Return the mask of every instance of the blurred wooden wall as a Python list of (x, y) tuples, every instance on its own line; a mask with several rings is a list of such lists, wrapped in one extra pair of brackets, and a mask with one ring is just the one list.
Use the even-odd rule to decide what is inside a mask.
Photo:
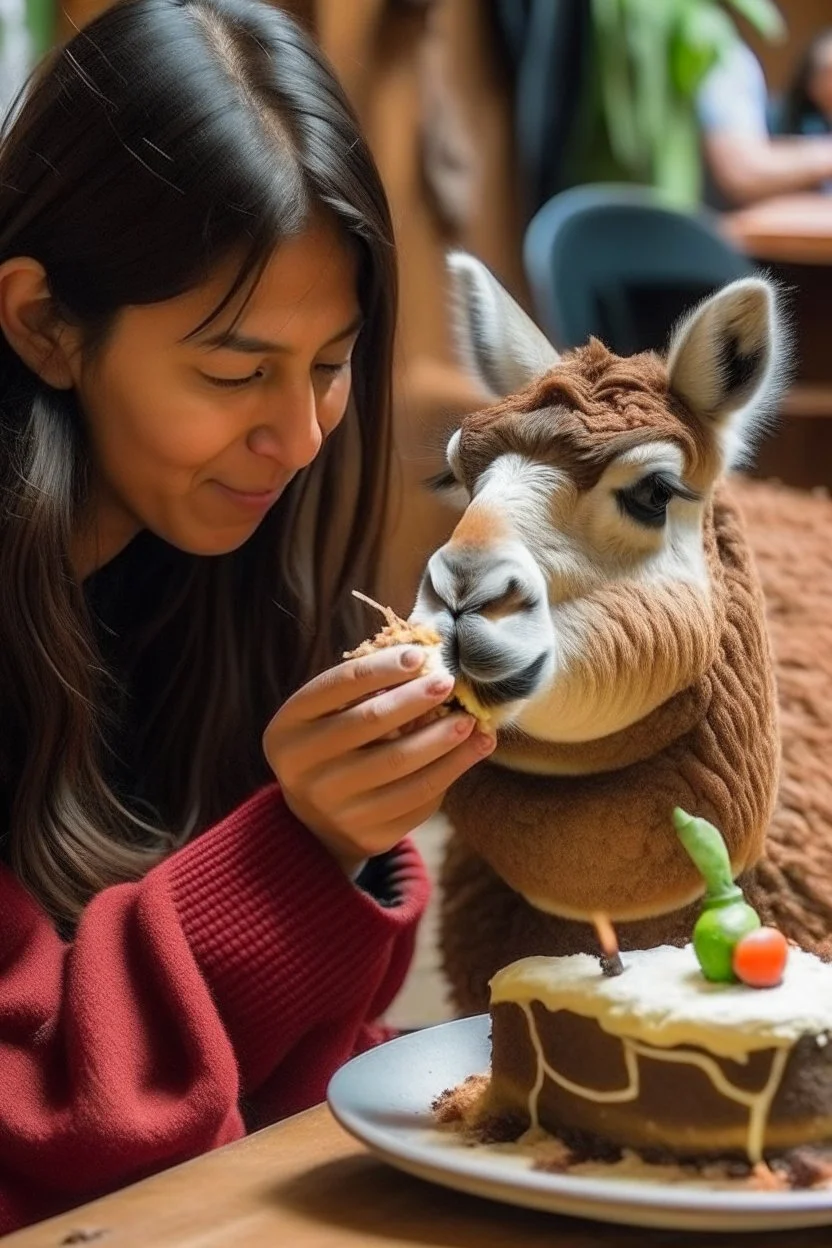
[[(424, 562), (448, 532), (453, 517), (423, 488), (423, 479), (440, 469), (445, 434), (457, 417), (480, 401), (454, 360), (445, 295), (444, 256), (449, 247), (462, 246), (480, 255), (523, 302), (527, 303), (520, 256), (521, 234), (514, 186), (509, 93), (490, 26), (488, 6), (477, 0), (286, 0), (284, 5), (312, 30), (333, 64), (361, 118), (391, 200), (400, 256), (401, 300), (395, 398), (396, 455), (394, 492), (378, 593), (400, 611), (408, 612)], [(105, 7), (106, 0), (64, 0), (62, 39)]]

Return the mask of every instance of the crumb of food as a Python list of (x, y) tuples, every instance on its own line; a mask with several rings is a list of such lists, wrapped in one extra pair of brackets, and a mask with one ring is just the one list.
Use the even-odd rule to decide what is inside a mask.
[(483, 1107), (484, 1101), (490, 1085), (490, 1077), (486, 1074), (474, 1074), (469, 1076), (458, 1086), (444, 1090), (434, 1101), (431, 1107), (436, 1121), (440, 1125), (455, 1123), (468, 1126), (477, 1121)]
[(700, 1166), (689, 1164), (685, 1167), (695, 1173), (699, 1173), (703, 1178), (718, 1181), (727, 1179), (740, 1180), (748, 1180), (752, 1173), (752, 1164), (748, 1161), (727, 1159), (720, 1161), (712, 1161)]
[(779, 1170), (774, 1170), (763, 1160), (754, 1165), (746, 1184), (753, 1190), (769, 1191), (788, 1190), (791, 1186), (787, 1174)]
[(575, 1158), (568, 1146), (561, 1140), (550, 1136), (544, 1145), (538, 1146), (533, 1168), (536, 1171), (547, 1173), (560, 1174), (567, 1172), (575, 1163)]
[(509, 1144), (517, 1141), (526, 1134), (529, 1126), (529, 1118), (523, 1114), (501, 1113), (490, 1114), (485, 1112), (473, 1125), (471, 1129), (474, 1140), (481, 1144)]
[(832, 1182), (832, 1151), (815, 1148), (805, 1147), (791, 1150), (784, 1158), (772, 1163), (777, 1170), (786, 1174), (790, 1187), (797, 1188), (809, 1188)]

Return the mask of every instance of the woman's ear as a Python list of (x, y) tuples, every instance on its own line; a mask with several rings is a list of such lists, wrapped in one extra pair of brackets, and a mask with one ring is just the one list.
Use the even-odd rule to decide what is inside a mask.
[(60, 319), (56, 313), (44, 268), (39, 262), (27, 257), (15, 257), (0, 264), (0, 328), (9, 344), (24, 363), (48, 385), (57, 389), (70, 389), (75, 384), (73, 358), (79, 344), (77, 330)]

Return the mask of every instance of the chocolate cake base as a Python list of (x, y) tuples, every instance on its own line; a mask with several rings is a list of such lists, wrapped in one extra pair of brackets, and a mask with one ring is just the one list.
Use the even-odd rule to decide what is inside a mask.
[[(515, 1003), (499, 1003), (492, 1011), (492, 1056), (491, 1113), (521, 1115), (529, 1126), (538, 1125), (568, 1141), (604, 1140), (607, 1146), (629, 1147), (647, 1158), (662, 1150), (679, 1160), (722, 1157), (757, 1160), (809, 1143), (832, 1141), (832, 1045), (819, 1045), (815, 1037), (803, 1037), (790, 1049), (764, 1049), (751, 1053), (745, 1063), (722, 1058), (695, 1046), (675, 1046), (665, 1049), (632, 1043), (603, 1031), (596, 1021), (565, 1011), (550, 1012), (538, 1002), (529, 1003), (533, 1034), (526, 1009)], [(539, 1050), (546, 1065), (541, 1070)]]
[(597, 961), (584, 955), (556, 959), (528, 958), (503, 969), (492, 981), (492, 1072), (487, 1098), (487, 1114), (546, 1129), (579, 1152), (600, 1156), (625, 1148), (649, 1160), (667, 1153), (675, 1162), (707, 1162), (717, 1158), (755, 1164), (805, 1146), (832, 1144), (832, 967), (796, 949), (791, 955), (787, 982), (776, 988), (759, 991), (744, 986), (705, 982), (689, 945), (684, 949), (665, 947), (628, 954), (625, 973), (613, 979), (601, 975)]

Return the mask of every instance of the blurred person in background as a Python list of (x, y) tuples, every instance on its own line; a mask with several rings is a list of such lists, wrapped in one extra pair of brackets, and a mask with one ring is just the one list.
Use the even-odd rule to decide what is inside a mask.
[(785, 93), (775, 114), (775, 128), (778, 134), (811, 136), (829, 135), (832, 130), (832, 27), (828, 27), (813, 38), (801, 57), (792, 80)]
[[(731, 53), (708, 72), (697, 97), (697, 109), (702, 135), (702, 151), (705, 168), (705, 199), (711, 206), (723, 209), (745, 205), (776, 195), (825, 189), (832, 181), (832, 138), (828, 121), (832, 107), (832, 32), (813, 41), (802, 60), (793, 85), (779, 110), (770, 98), (762, 68), (752, 50), (738, 40)], [(791, 117), (804, 119), (797, 125), (788, 124)], [(809, 123), (813, 115), (825, 124)], [(821, 110), (814, 115), (809, 104)]]

